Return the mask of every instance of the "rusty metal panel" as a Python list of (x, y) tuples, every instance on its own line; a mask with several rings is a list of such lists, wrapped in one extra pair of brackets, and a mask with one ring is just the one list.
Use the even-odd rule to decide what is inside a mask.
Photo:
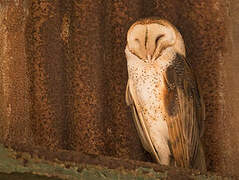
[[(152, 161), (148, 153), (143, 150), (132, 121), (132, 117), (124, 101), (124, 93), (127, 80), (126, 60), (124, 56), (124, 49), (126, 42), (126, 34), (129, 27), (134, 21), (144, 17), (155, 16), (168, 19), (179, 29), (185, 41), (187, 54), (199, 79), (203, 92), (203, 96), (206, 103), (206, 129), (204, 137), (204, 142), (209, 170), (226, 174), (238, 174), (239, 162), (237, 156), (239, 143), (238, 118), (237, 114), (238, 94), (237, 80), (238, 74), (237, 53), (238, 5), (236, 1), (211, 0), (207, 1), (175, 0), (139, 0), (105, 1), (49, 0), (19, 0), (15, 1), (1, 0), (0, 5), (0, 134), (0, 141), (12, 145), (19, 142), (32, 145), (38, 145), (55, 150), (60, 149), (72, 150), (135, 160)], [(233, 42), (234, 51), (230, 51)]]
[(29, 147), (19, 144), (15, 147), (18, 152), (5, 148), (0, 144), (0, 176), (1, 180), (8, 179), (54, 179), (52, 180), (61, 179), (68, 179), (75, 180), (79, 179), (86, 180), (120, 180), (127, 179), (142, 180), (165, 179), (215, 179), (219, 180), (224, 179), (235, 179), (235, 177), (231, 177), (219, 176), (213, 173), (201, 174), (198, 170), (178, 169), (171, 167), (161, 166), (157, 164), (133, 161), (131, 160), (124, 160), (111, 157), (92, 155), (80, 152), (64, 151), (49, 151), (49, 149), (36, 147)]

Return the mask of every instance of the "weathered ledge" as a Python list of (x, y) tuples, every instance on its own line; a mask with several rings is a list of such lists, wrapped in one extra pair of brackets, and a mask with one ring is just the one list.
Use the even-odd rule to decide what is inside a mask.
[(175, 179), (179, 180), (194, 179), (237, 179), (237, 177), (226, 177), (217, 175), (213, 173), (202, 173), (196, 170), (192, 170), (180, 168), (176, 168), (163, 166), (152, 163), (129, 160), (121, 159), (110, 157), (94, 155), (78, 152), (62, 150), (52, 151), (48, 149), (39, 147), (33, 147), (23, 144), (14, 145), (10, 147), (7, 147), (1, 144), (0, 147), (0, 179), (30, 179), (38, 180), (55, 179), (93, 179), (97, 180), (124, 179), (138, 179), (142, 180), (165, 179)]

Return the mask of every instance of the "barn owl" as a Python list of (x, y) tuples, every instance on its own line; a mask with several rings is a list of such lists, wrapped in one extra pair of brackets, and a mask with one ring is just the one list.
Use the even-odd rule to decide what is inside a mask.
[(164, 165), (171, 165), (179, 167), (192, 168), (206, 170), (205, 158), (202, 144), (200, 139), (203, 133), (204, 109), (204, 105), (197, 81), (189, 62), (186, 58), (184, 42), (181, 35), (177, 29), (166, 20), (156, 19), (144, 19), (134, 23), (127, 32), (127, 44), (125, 50), (128, 72), (128, 81), (126, 91), (126, 103), (130, 106), (133, 113), (133, 117), (138, 134), (145, 150), (148, 151), (157, 162)]

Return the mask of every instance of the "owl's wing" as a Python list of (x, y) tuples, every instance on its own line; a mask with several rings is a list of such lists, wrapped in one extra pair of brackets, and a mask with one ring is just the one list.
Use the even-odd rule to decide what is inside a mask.
[(144, 148), (146, 150), (155, 158), (158, 163), (159, 161), (159, 157), (153, 144), (144, 121), (138, 102), (138, 99), (133, 87), (133, 85), (129, 79), (128, 81), (126, 91), (126, 97), (125, 95), (127, 105), (130, 106), (132, 114), (133, 114), (133, 118), (135, 125), (136, 128), (141, 141)]
[(193, 73), (190, 65), (183, 56), (178, 54), (174, 60), (172, 65), (168, 67), (164, 76), (165, 82), (167, 86), (164, 97), (165, 109), (167, 113), (167, 117), (166, 119), (168, 127), (169, 135), (169, 143), (177, 166), (185, 167), (190, 168), (194, 168), (195, 161), (200, 161), (201, 165), (197, 165), (201, 170), (200, 166), (205, 166), (205, 162), (204, 155), (200, 139), (204, 118), (204, 104), (201, 97), (196, 79)]

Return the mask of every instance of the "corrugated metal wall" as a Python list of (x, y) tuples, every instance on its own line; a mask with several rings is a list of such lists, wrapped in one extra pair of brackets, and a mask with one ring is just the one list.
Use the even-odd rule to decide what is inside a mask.
[[(219, 0), (202, 1), (198, 0), (119, 0), (115, 1), (75, 0), (18, 0), (14, 1), (0, 0), (0, 102), (0, 137), (2, 142), (9, 143), (24, 143), (43, 146), (53, 149), (65, 149), (137, 160), (151, 161), (150, 157), (142, 148), (132, 121), (130, 112), (125, 103), (124, 96), (127, 79), (126, 61), (124, 55), (126, 35), (129, 26), (136, 20), (143, 17), (156, 16), (168, 19), (179, 29), (185, 41), (188, 56), (201, 83), (206, 104), (206, 129), (204, 140), (209, 170), (231, 174), (238, 174), (239, 166), (238, 157), (232, 156), (238, 152), (238, 142), (237, 119), (226, 121), (232, 111), (227, 105), (232, 101), (224, 99), (230, 91), (225, 95), (225, 82), (231, 70), (225, 67), (225, 61), (230, 67), (230, 40), (226, 38), (230, 32), (227, 1)], [(235, 137), (231, 137), (231, 127), (235, 127), (233, 132)]]

